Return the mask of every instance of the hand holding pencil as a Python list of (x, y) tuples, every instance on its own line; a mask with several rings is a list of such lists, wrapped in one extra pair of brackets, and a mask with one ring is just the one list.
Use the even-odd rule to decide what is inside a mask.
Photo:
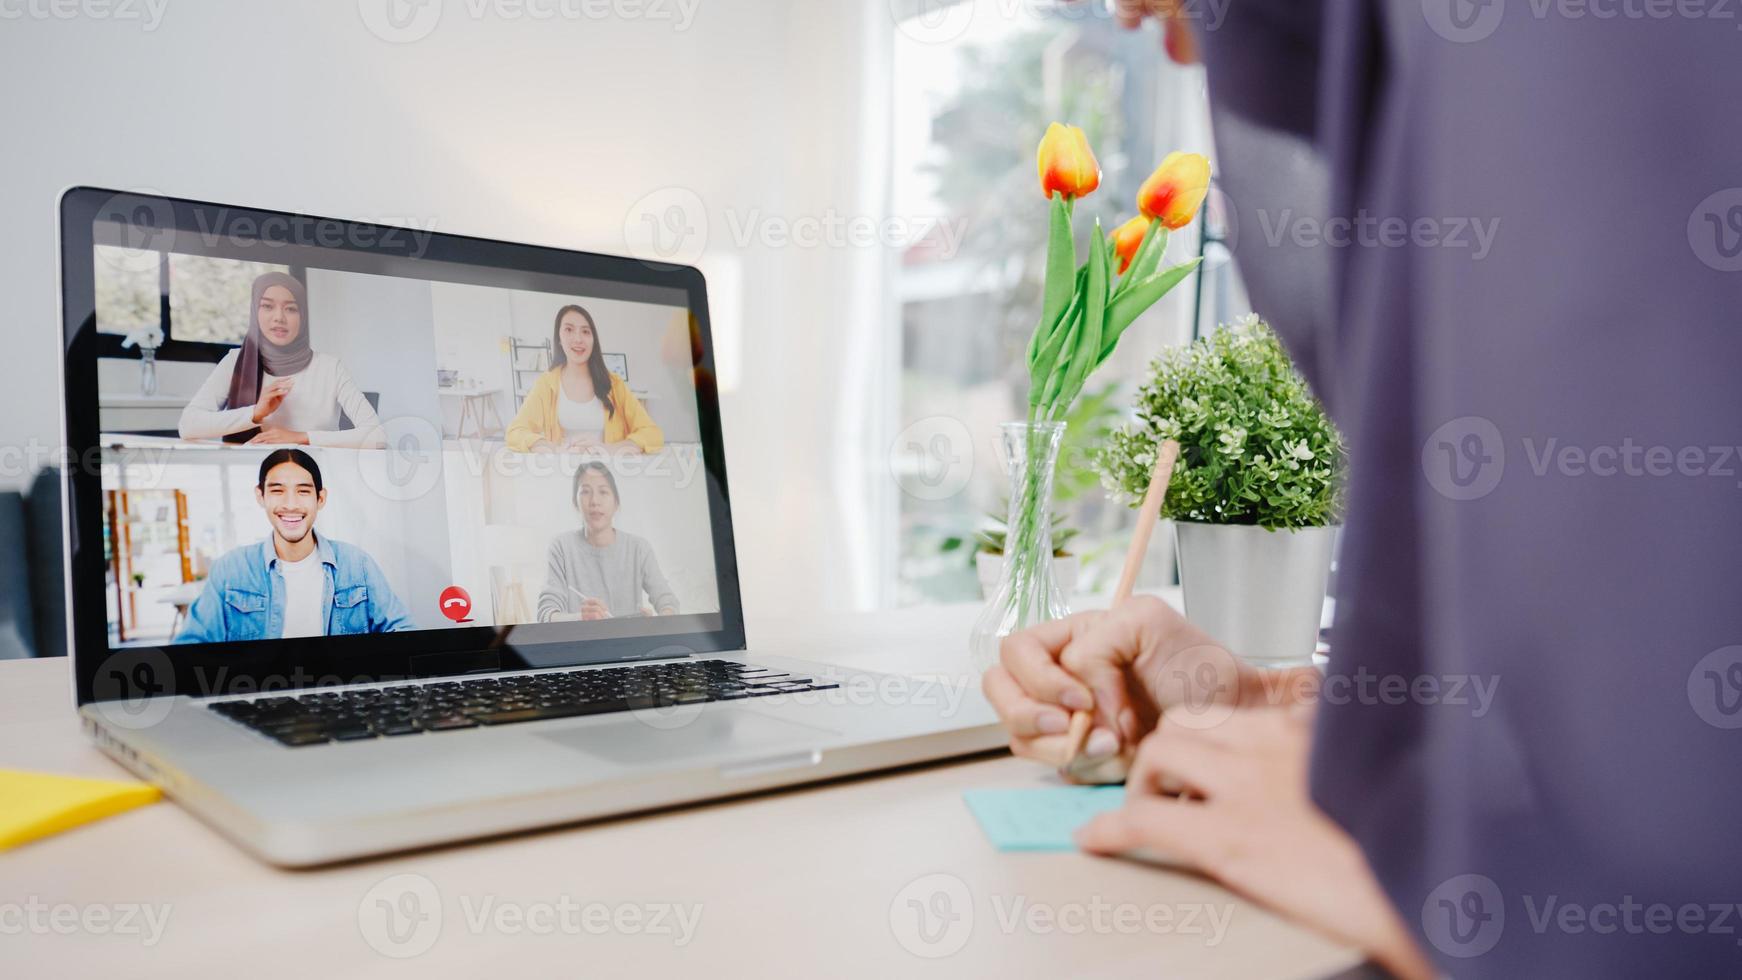
[[(1121, 575), (1110, 604), (1115, 608), (1131, 595), (1152, 535), (1179, 451), (1178, 442), (1165, 440), (1158, 445), (1156, 463), (1142, 502)], [(1122, 781), (1135, 746), (1127, 743), (1120, 754), (1100, 759), (1087, 758), (1083, 754), (1094, 719), (1092, 709), (1074, 711), (1067, 735), (1068, 739), (1058, 761), (1059, 768), (1080, 782), (1099, 783)]]

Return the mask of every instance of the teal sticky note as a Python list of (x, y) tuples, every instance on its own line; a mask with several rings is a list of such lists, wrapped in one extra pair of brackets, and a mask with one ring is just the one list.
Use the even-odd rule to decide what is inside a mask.
[(1119, 808), (1124, 800), (1124, 786), (1068, 786), (1018, 789), (969, 790), (963, 793), (965, 801), (991, 843), (1000, 851), (1068, 851), (1077, 849), (1072, 834), (1097, 814)]

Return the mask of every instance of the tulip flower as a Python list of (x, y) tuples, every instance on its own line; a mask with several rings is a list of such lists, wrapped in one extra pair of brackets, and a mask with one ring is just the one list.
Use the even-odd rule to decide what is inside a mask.
[(1111, 233), (1111, 241), (1120, 260), (1119, 272), (1122, 276), (1130, 266), (1150, 226), (1153, 219), (1145, 215), (1138, 215), (1123, 223)]
[(1207, 159), (1200, 154), (1173, 152), (1166, 157), (1139, 189), (1137, 203), (1143, 214), (1160, 220), (1167, 229), (1176, 230), (1190, 223), (1207, 193), (1210, 171)]
[(1038, 171), (1043, 192), (1050, 199), (1056, 192), (1067, 198), (1082, 197), (1094, 191), (1100, 183), (1100, 168), (1082, 128), (1053, 122), (1049, 126), (1038, 147), (1037, 156)]

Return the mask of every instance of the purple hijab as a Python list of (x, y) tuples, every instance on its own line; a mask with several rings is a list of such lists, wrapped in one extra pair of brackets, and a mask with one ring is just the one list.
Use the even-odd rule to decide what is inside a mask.
[[(308, 307), (305, 286), (296, 278), (282, 272), (267, 272), (257, 277), (253, 282), (248, 328), (237, 359), (228, 392), (226, 408), (235, 408), (257, 404), (264, 374), (283, 377), (305, 370), (313, 356), (309, 341)], [(278, 285), (290, 291), (300, 311), (301, 323), (298, 333), (289, 343), (279, 347), (264, 337), (259, 322), (259, 306), (266, 289)]]

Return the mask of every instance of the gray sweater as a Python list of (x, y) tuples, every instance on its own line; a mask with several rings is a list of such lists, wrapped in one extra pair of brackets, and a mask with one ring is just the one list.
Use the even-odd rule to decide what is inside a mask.
[(613, 544), (598, 548), (587, 541), (583, 530), (578, 529), (556, 536), (549, 547), (546, 585), (538, 600), (537, 619), (549, 622), (554, 614), (580, 611), (583, 595), (604, 600), (613, 618), (641, 615), (643, 592), (657, 612), (667, 614), (677, 612), (677, 599), (659, 568), (652, 549), (646, 539), (618, 530)]

